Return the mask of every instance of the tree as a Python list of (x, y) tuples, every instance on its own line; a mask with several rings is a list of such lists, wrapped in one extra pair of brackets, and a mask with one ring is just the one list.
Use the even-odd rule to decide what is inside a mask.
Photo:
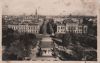
[[(5, 30), (3, 30), (5, 32), (3, 33), (3, 38), (2, 38), (3, 40), (2, 40), (2, 45), (7, 47), (6, 47), (3, 53), (3, 59), (5, 59), (5, 60), (18, 60), (16, 59), (17, 55), (14, 54), (16, 53), (16, 48), (18, 48), (19, 47), (19, 45), (17, 47), (14, 47), (15, 45), (13, 46), (13, 44), (17, 44), (18, 43), (18, 39), (19, 39), (19, 33), (17, 31), (14, 31), (15, 30), (9, 29), (9, 28)], [(9, 52), (13, 54), (8, 54), (7, 52)], [(20, 50), (21, 48), (19, 48)], [(21, 51), (23, 51), (21, 50)], [(13, 53), (12, 52), (13, 52)], [(7, 57), (7, 58), (6, 57)], [(6, 58), (6, 59), (5, 58)]]
[(7, 46), (7, 48), (9, 48), (11, 43), (14, 41), (14, 30), (7, 28), (9, 29), (5, 30), (2, 31), (6, 33), (3, 33), (3, 39), (2, 37), (3, 41), (2, 39), (2, 45)]
[(67, 46), (66, 47), (73, 42), (71, 40), (71, 35), (69, 33), (65, 33), (67, 34), (64, 34), (62, 38), (61, 37), (63, 46)]
[(53, 29), (51, 24), (50, 23), (49, 21), (47, 24), (47, 32), (48, 34), (52, 34), (53, 33)]
[(26, 33), (20, 36), (20, 44), (23, 44), (24, 50), (26, 52), (25, 55), (28, 56), (29, 56), (29, 55), (31, 51), (30, 52), (31, 47), (36, 45), (37, 41), (36, 40), (36, 36), (33, 34), (28, 34)]
[(50, 34), (55, 33), (57, 31), (57, 27), (56, 24), (55, 24), (53, 19), (49, 19), (49, 22), (47, 24), (47, 33)]
[(40, 28), (40, 29), (39, 33), (42, 34), (48, 33), (46, 31), (47, 28), (46, 27), (46, 19), (44, 17), (44, 21)]
[(88, 23), (89, 18), (83, 17), (83, 24), (87, 25)]

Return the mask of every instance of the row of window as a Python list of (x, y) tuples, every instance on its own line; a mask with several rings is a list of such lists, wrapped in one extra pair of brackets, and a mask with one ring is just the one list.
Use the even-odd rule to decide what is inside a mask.
[[(82, 29), (80, 30), (85, 29), (86, 31), (87, 27), (82, 28), (84, 27), (76, 27), (71, 26), (67, 27), (68, 29), (69, 30), (76, 30), (76, 28), (80, 29)], [(64, 31), (65, 27), (57, 27), (58, 30), (63, 29)]]
[(71, 30), (65, 30), (67, 31), (63, 30), (59, 30), (56, 32), (61, 33), (69, 32), (78, 33), (86, 33), (87, 31), (88, 30), (81, 31), (83, 30), (76, 30), (78, 31), (74, 30), (73, 31)]
[(37, 28), (39, 26), (37, 25), (38, 26), (34, 26), (24, 25), (16, 25), (18, 26), (14, 25), (8, 25), (8, 27), (33, 27)]
[(56, 32), (67, 32), (64, 30), (59, 30)]
[[(35, 30), (38, 30), (38, 28), (20, 28), (12, 27), (12, 29), (16, 30), (20, 29), (25, 30), (33, 30), (31, 29)], [(9, 28), (10, 28), (10, 27), (9, 26)]]
[(36, 28), (36, 26), (34, 27), (30, 26), (32, 27), (26, 27), (14, 26), (8, 26), (8, 28), (11, 28), (15, 30), (18, 29), (39, 29), (38, 25)]
[(38, 33), (40, 31), (36, 30), (18, 30), (19, 32), (23, 32), (34, 33)]
[(18, 30), (20, 32), (25, 32), (34, 33), (38, 33), (39, 32), (39, 28), (35, 26), (36, 27), (26, 27), (14, 26), (8, 26), (8, 28), (12, 28), (14, 30)]
[(62, 27), (58, 27), (58, 29), (65, 29), (64, 25), (63, 27), (61, 26)]

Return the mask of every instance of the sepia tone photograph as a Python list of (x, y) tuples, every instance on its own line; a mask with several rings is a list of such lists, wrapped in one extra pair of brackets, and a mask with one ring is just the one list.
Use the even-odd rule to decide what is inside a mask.
[(96, 1), (94, 0), (3, 0), (2, 13), (2, 61), (97, 61), (97, 20), (96, 5)]

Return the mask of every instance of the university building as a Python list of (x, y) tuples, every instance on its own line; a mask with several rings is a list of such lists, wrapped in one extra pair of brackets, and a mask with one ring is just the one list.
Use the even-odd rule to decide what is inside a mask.
[(7, 26), (7, 27), (20, 32), (34, 33), (38, 34), (40, 30), (40, 27), (42, 23), (39, 19), (39, 16), (37, 14), (37, 10), (35, 14), (36, 15), (32, 15), (26, 16), (26, 15), (12, 16), (8, 16), (4, 15), (2, 20), (5, 22), (3, 24)]
[(87, 32), (88, 26), (86, 25), (81, 24), (74, 22), (69, 22), (68, 24), (68, 22), (65, 24), (57, 24), (57, 32), (55, 33), (63, 33), (70, 32), (82, 34), (84, 33), (85, 35)]
[(30, 25), (30, 24), (25, 25), (27, 24), (22, 24), (16, 25), (12, 24), (14, 25), (8, 25), (8, 28), (12, 28), (10, 29), (16, 30), (20, 32), (24, 32), (33, 33), (39, 33), (40, 29), (40, 26), (38, 24), (34, 24)]

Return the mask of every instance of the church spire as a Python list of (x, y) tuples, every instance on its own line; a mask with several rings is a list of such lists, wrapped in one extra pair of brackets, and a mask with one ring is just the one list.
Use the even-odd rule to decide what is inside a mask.
[(35, 14), (37, 17), (37, 10), (36, 8)]
[(35, 12), (35, 16), (36, 22), (37, 22), (39, 18), (37, 11), (37, 8)]

